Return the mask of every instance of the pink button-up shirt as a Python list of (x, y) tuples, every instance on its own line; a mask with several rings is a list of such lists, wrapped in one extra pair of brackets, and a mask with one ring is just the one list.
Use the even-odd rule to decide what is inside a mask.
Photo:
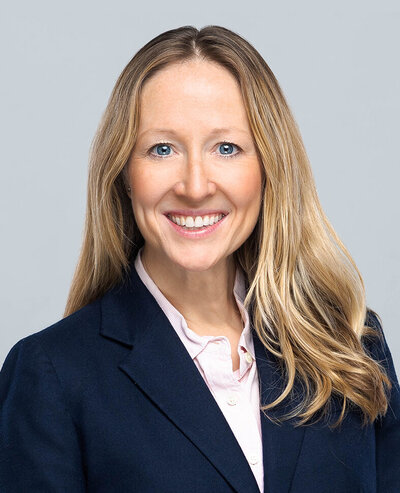
[(231, 428), (252, 470), (261, 492), (263, 491), (263, 457), (259, 402), (259, 387), (253, 340), (250, 332), (249, 317), (243, 303), (245, 296), (245, 286), (243, 272), (237, 267), (234, 288), (234, 295), (244, 323), (244, 328), (241, 334), (237, 350), (240, 358), (240, 367), (237, 371), (232, 371), (232, 363), (230, 341), (226, 336), (200, 336), (189, 328), (184, 317), (164, 296), (144, 268), (141, 258), (142, 247), (136, 257), (134, 264), (139, 277), (156, 300), (168, 319), (190, 355)]

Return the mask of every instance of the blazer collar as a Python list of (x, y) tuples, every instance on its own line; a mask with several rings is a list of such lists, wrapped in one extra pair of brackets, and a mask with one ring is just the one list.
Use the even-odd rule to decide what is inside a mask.
[[(229, 425), (189, 354), (157, 302), (140, 279), (132, 264), (129, 276), (123, 282), (105, 294), (101, 301), (102, 319), (100, 331), (101, 335), (132, 348), (118, 366), (175, 424), (214, 465), (234, 490), (240, 493), (255, 493), (259, 491), (254, 475)], [(294, 428), (289, 421), (281, 425), (275, 425), (261, 412), (262, 435), (263, 439), (264, 492), (285, 493), (289, 491), (304, 433), (304, 428)], [(276, 362), (267, 351), (251, 326), (260, 385), (262, 405), (269, 403), (279, 395), (283, 383)]]

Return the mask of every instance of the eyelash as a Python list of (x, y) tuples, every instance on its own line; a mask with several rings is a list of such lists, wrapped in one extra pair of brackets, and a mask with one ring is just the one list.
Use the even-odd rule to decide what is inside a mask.
[[(218, 147), (222, 145), (227, 144), (232, 145), (238, 149), (238, 152), (234, 154), (228, 155), (221, 154), (220, 156), (224, 158), (234, 158), (238, 156), (242, 151), (242, 150), (238, 145), (231, 142), (225, 141), (218, 143)], [(168, 142), (163, 142), (163, 141), (155, 144), (148, 149), (147, 154), (157, 159), (164, 159), (168, 157), (168, 154), (167, 156), (155, 155), (151, 154), (151, 150), (158, 146), (163, 145), (167, 145), (171, 147), (172, 147), (172, 144)]]

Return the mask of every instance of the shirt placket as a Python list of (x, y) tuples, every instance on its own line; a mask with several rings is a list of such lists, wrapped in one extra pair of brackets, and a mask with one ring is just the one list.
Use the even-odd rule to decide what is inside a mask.
[[(230, 348), (226, 341), (219, 339), (210, 341), (199, 356), (200, 361), (209, 387), (218, 405), (223, 413), (245, 456), (256, 479), (262, 477), (262, 443), (260, 426), (254, 414), (253, 404), (250, 399), (249, 378), (253, 377), (256, 369), (254, 360), (243, 379), (237, 380), (233, 375)], [(245, 354), (241, 354), (240, 358), (245, 358)], [(263, 486), (259, 484), (260, 490)]]

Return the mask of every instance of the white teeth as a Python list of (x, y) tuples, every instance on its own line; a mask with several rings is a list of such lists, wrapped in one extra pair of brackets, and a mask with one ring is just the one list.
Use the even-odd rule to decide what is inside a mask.
[(169, 216), (172, 221), (181, 226), (186, 226), (184, 227), (192, 229), (199, 228), (206, 226), (213, 225), (224, 217), (224, 214), (220, 214), (218, 215), (200, 217), (202, 216), (197, 216), (194, 218), (191, 216), (183, 217), (185, 216)]
[(186, 218), (185, 222), (185, 226), (189, 228), (189, 227), (193, 227), (195, 223), (194, 222), (193, 217), (190, 216)]

